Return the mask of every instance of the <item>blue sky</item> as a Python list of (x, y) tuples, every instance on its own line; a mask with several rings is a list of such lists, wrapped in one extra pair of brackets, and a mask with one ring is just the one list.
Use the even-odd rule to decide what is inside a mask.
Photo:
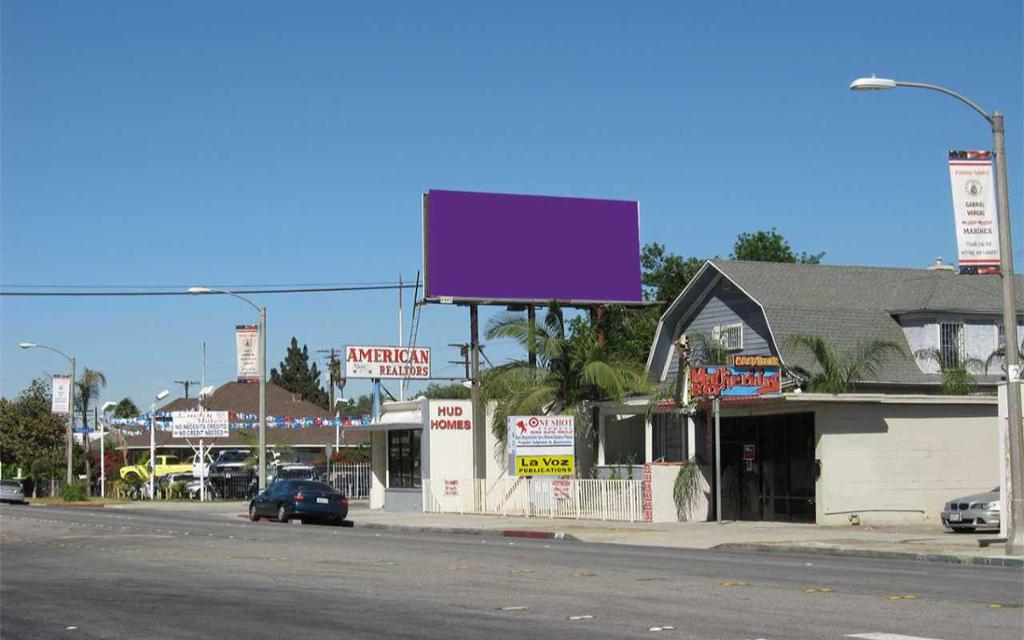
[[(857, 95), (846, 88), (852, 78), (869, 74), (945, 84), (1006, 113), (1012, 213), (1022, 219), (1022, 118), (1022, 9), (1019, 0), (992, 1), (981, 11), (958, 2), (756, 3), (495, 3), (53, 2), (2, 2), (0, 284), (167, 286), (378, 282), (414, 278), (421, 261), (420, 193), (437, 188), (639, 200), (642, 242), (658, 241), (680, 255), (726, 255), (737, 233), (775, 227), (799, 250), (824, 251), (831, 264), (923, 266), (939, 256), (955, 259), (955, 241), (945, 154), (951, 148), (990, 148), (987, 123), (951, 99), (914, 89)], [(54, 354), (16, 349), (22, 339), (56, 345), (106, 373), (111, 384), (102, 400), (131, 396), (141, 407), (174, 379), (199, 376), (201, 342), (208, 341), (208, 379), (217, 384), (234, 376), (233, 324), (256, 321), (250, 308), (235, 300), (210, 298), (36, 299), (0, 298), (0, 394), (13, 396), (33, 378), (65, 367)], [(292, 334), (312, 348), (397, 341), (396, 294), (390, 293), (261, 296), (269, 311), (269, 362), (278, 363)], [(446, 344), (468, 338), (467, 310), (432, 306), (424, 312), (419, 343), (435, 347), (435, 375), (456, 375)], [(490, 357), (499, 360), (513, 351), (494, 344)], [(1023, 227), (1014, 222), (1018, 264)], [(565, 241), (537, 234), (540, 245)]]

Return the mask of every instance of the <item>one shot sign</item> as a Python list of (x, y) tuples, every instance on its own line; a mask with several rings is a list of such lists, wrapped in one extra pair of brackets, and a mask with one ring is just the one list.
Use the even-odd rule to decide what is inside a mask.
[(507, 441), (511, 446), (510, 473), (520, 476), (566, 476), (575, 474), (574, 444), (575, 440), (574, 415), (535, 415), (533, 416), (509, 416), (507, 424), (508, 434)]
[(421, 347), (365, 346), (347, 346), (346, 351), (346, 377), (350, 379), (430, 379), (430, 349)]

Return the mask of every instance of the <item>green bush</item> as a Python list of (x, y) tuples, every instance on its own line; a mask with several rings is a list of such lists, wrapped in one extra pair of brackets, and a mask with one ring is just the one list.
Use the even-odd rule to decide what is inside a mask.
[(184, 497), (184, 489), (187, 483), (184, 481), (175, 481), (170, 485), (169, 492), (169, 497), (172, 499), (180, 499)]
[(73, 482), (73, 483), (63, 485), (60, 490), (60, 497), (65, 502), (73, 502), (86, 501), (88, 498), (88, 494), (86, 486), (84, 482)]

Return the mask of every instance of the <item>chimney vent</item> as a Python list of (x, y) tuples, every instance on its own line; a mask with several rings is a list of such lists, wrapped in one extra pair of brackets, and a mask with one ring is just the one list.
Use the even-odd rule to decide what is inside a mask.
[(937, 271), (954, 271), (954, 267), (951, 265), (943, 263), (941, 256), (936, 258), (936, 262), (926, 267), (928, 270)]

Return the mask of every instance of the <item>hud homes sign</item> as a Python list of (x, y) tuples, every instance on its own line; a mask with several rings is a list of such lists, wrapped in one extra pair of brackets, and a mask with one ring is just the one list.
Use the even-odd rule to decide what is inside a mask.
[(365, 346), (348, 346), (346, 350), (346, 377), (350, 379), (354, 378), (373, 379), (428, 379), (430, 375), (430, 349), (421, 347)]
[(511, 447), (514, 467), (509, 472), (519, 476), (559, 476), (574, 475), (575, 469), (574, 442), (575, 438), (574, 417), (563, 415), (542, 416), (510, 416), (507, 423), (508, 433), (507, 442)]

